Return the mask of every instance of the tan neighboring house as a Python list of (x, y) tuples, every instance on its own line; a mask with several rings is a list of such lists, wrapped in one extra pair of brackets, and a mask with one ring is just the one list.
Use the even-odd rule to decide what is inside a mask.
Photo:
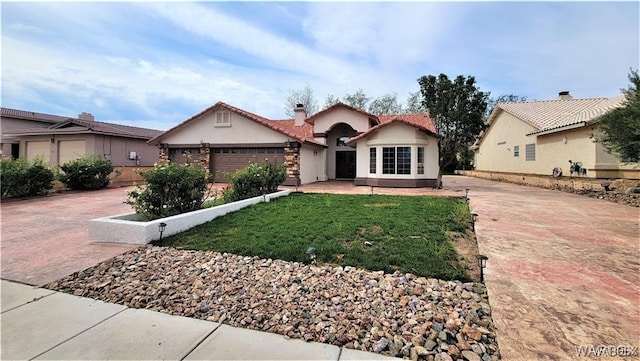
[(78, 118), (66, 117), (7, 108), (1, 108), (2, 157), (21, 157), (31, 160), (40, 156), (51, 168), (82, 156), (95, 153), (111, 160), (114, 167), (140, 167), (151, 166), (159, 160), (157, 148), (146, 143), (163, 131), (95, 121), (93, 115), (86, 113), (80, 114)]
[(416, 187), (435, 186), (439, 172), (436, 130), (430, 118), (425, 114), (386, 116), (377, 116), (341, 103), (336, 104), (307, 118), (304, 106), (300, 105), (294, 109), (295, 119), (272, 120), (224, 103), (218, 102), (148, 142), (159, 147), (162, 159), (183, 163), (188, 158), (201, 162), (211, 173), (230, 172), (246, 166), (251, 162), (269, 161), (286, 164), (287, 172), (286, 185), (297, 185), (329, 180), (350, 180), (359, 185), (398, 187)]
[(638, 163), (626, 163), (621, 161), (618, 156), (608, 153), (600, 143), (594, 142), (593, 135), (598, 135), (598, 130), (593, 127), (600, 116), (613, 109), (621, 106), (624, 100), (624, 95), (608, 98), (573, 99), (569, 92), (560, 92), (557, 100), (499, 103), (488, 118), (488, 127), (481, 135), (472, 148), (475, 154), (474, 164), (476, 171), (541, 175), (551, 176), (555, 167), (561, 168), (564, 176), (571, 175), (569, 161), (579, 163), (585, 169), (584, 173), (574, 173), (573, 176), (592, 178), (640, 178), (640, 168)]

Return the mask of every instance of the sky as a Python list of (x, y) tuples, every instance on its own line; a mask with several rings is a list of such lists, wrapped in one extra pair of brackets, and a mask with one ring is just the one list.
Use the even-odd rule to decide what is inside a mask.
[(94, 114), (95, 120), (166, 130), (220, 101), (272, 119), (285, 119), (285, 100), (288, 92), (310, 86), (320, 106), (328, 95), (340, 97), (361, 89), (372, 99), (393, 92), (404, 102), (410, 92), (420, 91), (417, 79), (424, 75), (475, 76), (479, 89), (492, 95), (513, 94), (532, 100), (556, 99), (559, 91), (569, 91), (574, 98), (612, 97), (629, 85), (628, 72), (640, 66), (640, 2), (307, 2), (1, 2), (1, 106), (72, 117), (85, 111)]

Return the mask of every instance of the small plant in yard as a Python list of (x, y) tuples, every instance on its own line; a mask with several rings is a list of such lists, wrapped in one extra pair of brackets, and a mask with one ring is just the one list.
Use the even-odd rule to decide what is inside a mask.
[(2, 159), (0, 165), (0, 182), (2, 189), (2, 199), (9, 198), (14, 198), (49, 194), (48, 193), (53, 188), (54, 172), (45, 165), (42, 158), (37, 158), (30, 162), (23, 158), (17, 159)]
[(60, 166), (61, 174), (60, 172), (57, 178), (71, 190), (96, 190), (106, 187), (110, 182), (109, 177), (114, 168), (110, 160), (104, 158), (96, 154), (86, 155), (80, 158), (66, 162)]
[(464, 267), (458, 260), (452, 241), (452, 234), (463, 232), (471, 228), (469, 209), (464, 199), (449, 197), (412, 197), (408, 196), (309, 194), (293, 193), (288, 196), (242, 209), (177, 235), (165, 238), (156, 244), (179, 248), (215, 251), (309, 263), (308, 248), (314, 248), (314, 255), (317, 262), (348, 266), (354, 266), (374, 270), (409, 272), (417, 275), (445, 279), (471, 280)]
[(247, 167), (236, 171), (231, 177), (232, 188), (225, 190), (225, 200), (230, 201), (236, 201), (275, 192), (277, 191), (278, 187), (285, 179), (285, 168), (284, 164), (278, 165), (265, 160), (262, 164), (252, 163)]
[(142, 214), (149, 220), (161, 218), (201, 209), (203, 205), (212, 195), (209, 190), (210, 175), (197, 163), (180, 165), (175, 163), (156, 165), (152, 170), (144, 171), (140, 173), (146, 184), (137, 186), (135, 190), (128, 193), (128, 198), (125, 202), (133, 207), (136, 213)]

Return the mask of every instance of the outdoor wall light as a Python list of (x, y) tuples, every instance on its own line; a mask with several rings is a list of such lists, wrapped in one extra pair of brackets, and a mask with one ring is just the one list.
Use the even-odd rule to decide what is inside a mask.
[(160, 224), (159, 222), (158, 228), (160, 233), (160, 237), (159, 240), (163, 239), (162, 238), (163, 232), (164, 232), (167, 225), (166, 223), (162, 222)]
[(315, 264), (316, 262), (315, 248), (311, 247), (309, 247), (306, 252), (307, 256), (308, 254), (311, 262), (311, 264)]
[(486, 263), (488, 259), (488, 257), (484, 255), (480, 254), (479, 253), (476, 257), (478, 261), (478, 265), (480, 269), (480, 278), (481, 282), (485, 282), (484, 281), (483, 269), (486, 267)]

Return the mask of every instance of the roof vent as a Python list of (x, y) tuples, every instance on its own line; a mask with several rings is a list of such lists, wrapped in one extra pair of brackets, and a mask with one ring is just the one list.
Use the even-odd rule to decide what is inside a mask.
[(94, 117), (91, 113), (83, 112), (80, 115), (79, 113), (78, 119), (84, 120), (87, 121), (94, 121)]
[(574, 98), (569, 94), (569, 91), (560, 91), (558, 94), (558, 100), (570, 100)]

